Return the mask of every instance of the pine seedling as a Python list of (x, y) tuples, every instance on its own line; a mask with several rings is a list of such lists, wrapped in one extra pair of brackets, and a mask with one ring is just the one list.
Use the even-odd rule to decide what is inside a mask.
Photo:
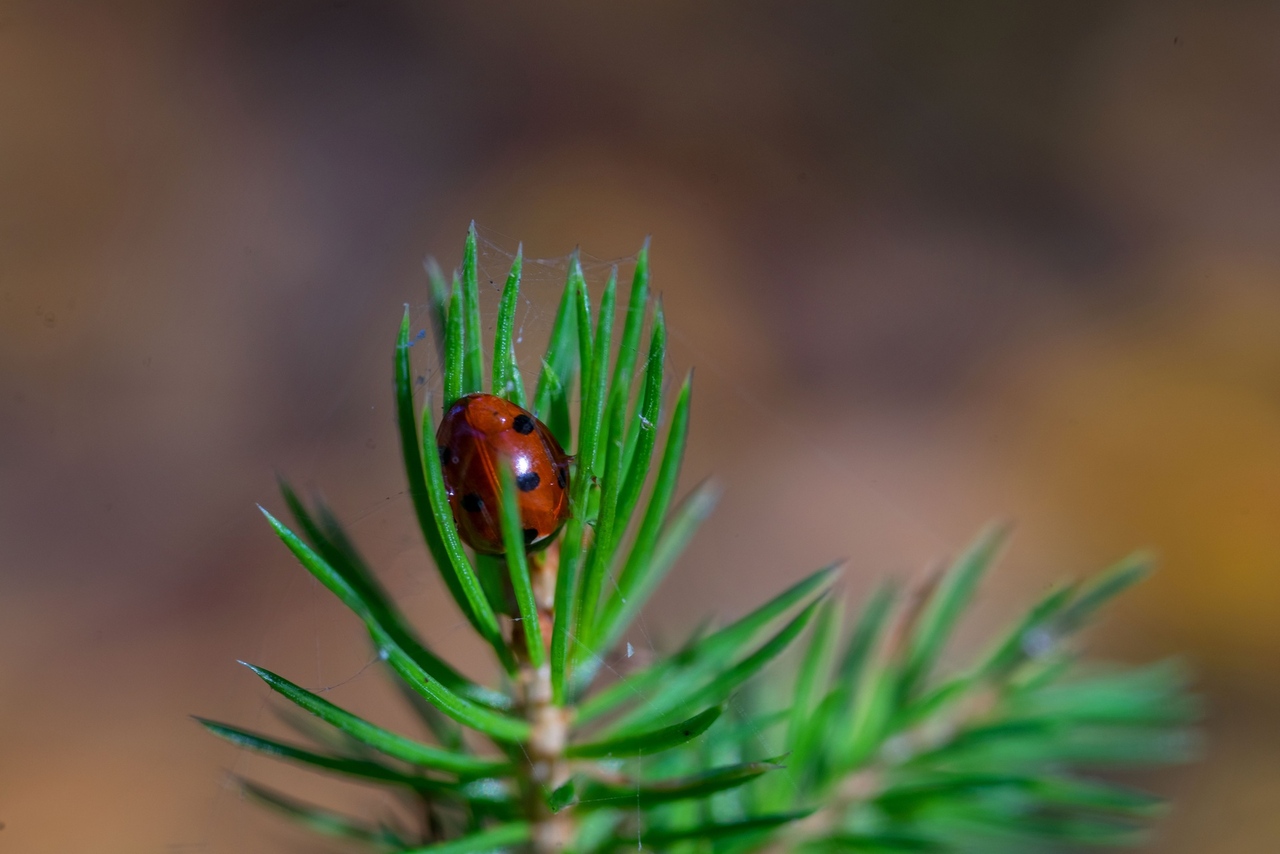
[(262, 667), (245, 665), (288, 703), (298, 739), (285, 741), (226, 724), (200, 720), (211, 732), (249, 750), (382, 788), (412, 803), (416, 823), (341, 815), (249, 781), (238, 781), (245, 796), (319, 834), (346, 840), (353, 851), (454, 854), (508, 850), (588, 854), (627, 849), (713, 854), (771, 850), (854, 852), (1042, 852), (1134, 844), (1163, 806), (1157, 798), (1114, 781), (1112, 772), (1186, 758), (1196, 709), (1176, 665), (1105, 669), (1082, 660), (1074, 638), (1103, 605), (1145, 575), (1148, 561), (1136, 556), (1093, 579), (1054, 588), (967, 666), (943, 667), (944, 651), (1006, 537), (1001, 527), (986, 532), (929, 586), (910, 595), (885, 584), (848, 617), (832, 589), (838, 568), (822, 568), (728, 625), (703, 627), (681, 646), (606, 683), (602, 666), (715, 504), (718, 491), (705, 483), (676, 499), (691, 414), (692, 376), (664, 403), (666, 328), (662, 308), (649, 298), (648, 244), (639, 252), (622, 316), (615, 270), (593, 316), (580, 260), (574, 255), (532, 395), (528, 396), (511, 341), (523, 265), (517, 253), (498, 308), (489, 391), (531, 412), (574, 457), (564, 527), (530, 548), (518, 478), (507, 464), (493, 473), (501, 554), (477, 553), (460, 536), (436, 439), (436, 413), (484, 387), (485, 374), (474, 226), (467, 235), (461, 271), (449, 281), (429, 263), (431, 322), (442, 363), (442, 401), (414, 400), (407, 308), (394, 350), (396, 409), (410, 498), (428, 553), (463, 618), (491, 649), (504, 679), (497, 687), (474, 682), (421, 640), (326, 506), (309, 507), (284, 483), (282, 495), (299, 534), (264, 509), (269, 524), (301, 564), (360, 619), (389, 674), (432, 736), (431, 743), (381, 727)]

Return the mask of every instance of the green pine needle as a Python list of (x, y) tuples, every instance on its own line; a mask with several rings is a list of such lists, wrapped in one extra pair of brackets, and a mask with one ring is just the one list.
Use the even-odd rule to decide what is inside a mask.
[(637, 837), (616, 839), (618, 846), (634, 845), (638, 837), (655, 850), (680, 842), (700, 840), (717, 840), (765, 833), (808, 817), (812, 811), (797, 811), (772, 815), (764, 815), (733, 821), (718, 822), (712, 821), (676, 829), (666, 829), (643, 832)]
[(441, 566), (443, 573), (451, 571), (462, 590), (467, 608), (474, 617), (473, 623), (482, 637), (492, 646), (499, 660), (509, 672), (514, 672), (516, 664), (513, 654), (502, 636), (493, 607), (486, 596), (473, 563), (464, 548), (453, 517), (443, 476), (442, 462), (434, 437), (429, 404), (424, 410), (423, 438), (424, 448), (421, 457), (425, 463), (427, 490), (438, 531), (448, 563), (448, 568)]
[(918, 622), (907, 643), (907, 650), (902, 668), (901, 689), (906, 695), (916, 692), (928, 676), (957, 621), (973, 598), (978, 584), (991, 565), (997, 552), (1007, 538), (1008, 530), (1006, 526), (995, 526), (984, 532), (943, 576), (925, 605)]
[(656, 441), (660, 412), (665, 363), (666, 337), (665, 320), (660, 303), (655, 308), (650, 344), (644, 365), (644, 380), (642, 396), (627, 438), (625, 464), (626, 477), (619, 494), (617, 514), (620, 519), (629, 520), (638, 501), (649, 471), (650, 460)]
[(584, 786), (578, 797), (579, 804), (586, 809), (599, 809), (611, 807), (640, 808), (704, 797), (748, 784), (760, 776), (784, 766), (771, 762), (751, 762), (717, 768), (679, 779), (632, 783), (608, 783), (593, 781)]
[(684, 743), (701, 735), (719, 718), (723, 711), (723, 706), (714, 706), (686, 720), (651, 731), (632, 735), (617, 736), (596, 742), (572, 745), (567, 748), (566, 755), (573, 758), (614, 757), (624, 757), (634, 755), (651, 755)]
[(652, 560), (667, 509), (674, 496), (688, 434), (692, 379), (691, 374), (686, 380), (678, 395), (668, 432), (667, 443), (650, 498), (630, 553), (605, 606), (602, 624), (593, 636), (613, 637), (624, 628), (656, 585), (655, 570), (665, 569)]
[(429, 675), (400, 648), (391, 637), (377, 627), (371, 627), (371, 635), (376, 646), (394, 670), (411, 687), (442, 712), (465, 726), (487, 735), (500, 742), (519, 742), (527, 739), (530, 733), (530, 725), (526, 721), (493, 711), (454, 694)]
[(583, 699), (577, 706), (577, 722), (583, 725), (633, 702), (651, 705), (654, 691), (665, 682), (670, 687), (679, 679), (722, 667), (736, 654), (746, 648), (764, 629), (801, 602), (825, 589), (834, 580), (838, 568), (828, 567), (805, 578), (747, 615), (641, 672)]
[(446, 412), (464, 393), (466, 366), (465, 299), (460, 280), (455, 274), (452, 284), (446, 321), (446, 334), (444, 347), (445, 357), (444, 363), (443, 398), (444, 407)]
[[(238, 728), (197, 717), (198, 722), (212, 733), (242, 747), (259, 752), (342, 775), (372, 782), (402, 786), (412, 789), (437, 794), (449, 794), (449, 786), (423, 776), (404, 773), (386, 765), (374, 761), (324, 755)], [(460, 797), (461, 790), (457, 789), (453, 793)]]
[[(280, 481), (280, 488), (287, 505), (315, 547), (315, 552), (301, 550), (301, 562), (350, 609), (368, 624), (376, 624), (395, 638), (396, 642), (417, 664), (451, 691), (474, 701), (496, 708), (509, 708), (512, 704), (510, 698), (500, 692), (475, 684), (429, 650), (418, 638), (347, 539), (345, 533), (324, 507), (320, 508), (321, 521), (317, 522), (285, 481)], [(269, 521), (291, 550), (300, 549), (306, 544), (264, 511)]]
[(493, 393), (512, 401), (521, 407), (525, 407), (524, 390), (514, 352), (514, 341), (515, 314), (518, 304), (519, 290), (523, 264), (522, 247), (519, 247), (502, 293), (495, 335), (492, 387)]
[(518, 494), (514, 472), (510, 467), (503, 466), (500, 471), (500, 521), (511, 581), (519, 611), (521, 628), (525, 639), (525, 646), (530, 663), (536, 669), (543, 668), (545, 661), (545, 652), (537, 607), (532, 589), (518, 502)]
[(464, 321), (463, 340), (462, 394), (482, 392), (482, 378), (484, 373), (481, 337), (481, 314), (479, 300), (477, 261), (477, 237), (474, 222), (469, 228), (464, 248), (461, 279), (462, 289), (462, 308)]
[(433, 559), (455, 601), (473, 627), (482, 630), (479, 618), (468, 601), (455, 572), (451, 572), (449, 559), (436, 517), (436, 506), (429, 495), (419, 436), (419, 419), (415, 411), (409, 346), (410, 318), (407, 305), (400, 326), (396, 349), (395, 371), (397, 418), (403, 458), (407, 474), (410, 495), (420, 527)]
[(389, 756), (427, 769), (469, 776), (489, 776), (505, 774), (512, 769), (509, 762), (455, 753), (419, 743), (367, 722), (314, 694), (263, 668), (241, 662), (266, 682), (268, 686), (312, 714), (362, 743)]
[(381, 846), (390, 846), (398, 849), (406, 847), (407, 843), (403, 836), (386, 826), (376, 827), (355, 819), (299, 801), (288, 796), (247, 780), (235, 780), (244, 796), (280, 813), (308, 829), (325, 836), (348, 839)]

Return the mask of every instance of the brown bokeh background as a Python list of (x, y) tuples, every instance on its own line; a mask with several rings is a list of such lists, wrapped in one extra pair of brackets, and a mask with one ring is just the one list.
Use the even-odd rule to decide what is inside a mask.
[[(1180, 654), (1193, 666), (1210, 711), (1202, 761), (1154, 777), (1176, 801), (1149, 850), (1233, 854), (1280, 851), (1280, 102), (1280, 8), (1268, 3), (782, 3), (70, 2), (0, 2), (0, 832), (0, 850), (18, 852), (237, 852), (327, 850), (239, 800), (225, 784), (228, 769), (375, 811), (375, 795), (246, 758), (197, 730), (188, 712), (275, 728), (264, 687), (233, 662), (250, 658), (390, 722), (401, 722), (351, 620), (275, 544), (253, 503), (276, 507), (274, 471), (325, 491), (430, 639), (482, 675), (486, 661), (443, 599), (411, 525), (390, 415), (390, 346), (403, 302), (425, 323), (424, 254), (456, 265), (467, 221), (477, 219), (494, 269), (519, 238), (532, 256), (561, 257), (577, 243), (597, 259), (629, 256), (652, 233), (654, 278), (674, 328), (673, 367), (699, 366), (689, 482), (714, 471), (727, 487), (722, 506), (647, 615), (645, 639), (686, 628), (709, 610), (728, 616), (832, 557), (850, 557), (844, 592), (853, 601), (886, 572), (911, 577), (999, 514), (1017, 520), (1018, 536), (964, 634), (972, 643), (1052, 578), (1099, 568), (1137, 545), (1157, 549), (1162, 569), (1093, 635), (1100, 654), (1135, 661)], [(556, 284), (551, 272), (531, 276), (526, 307), (530, 339), (545, 333)]]

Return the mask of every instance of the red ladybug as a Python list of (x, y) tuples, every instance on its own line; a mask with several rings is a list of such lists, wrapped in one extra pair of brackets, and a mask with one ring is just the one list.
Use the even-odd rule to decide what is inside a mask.
[(446, 413), (436, 434), (449, 501), (462, 540), (478, 552), (498, 555), (505, 551), (499, 517), (498, 479), (495, 467), (504, 463), (513, 465), (525, 545), (534, 545), (555, 533), (568, 517), (569, 458), (547, 427), (525, 409), (492, 394), (475, 393), (460, 398)]

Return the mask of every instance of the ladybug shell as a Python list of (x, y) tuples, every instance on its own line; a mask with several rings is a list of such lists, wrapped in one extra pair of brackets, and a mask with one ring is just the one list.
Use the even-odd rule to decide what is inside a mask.
[(494, 395), (479, 393), (461, 397), (446, 413), (436, 434), (450, 506), (462, 540), (478, 552), (498, 555), (505, 551), (500, 524), (497, 465), (513, 465), (518, 492), (518, 505), (526, 545), (532, 545), (554, 534), (568, 517), (569, 458), (546, 426), (525, 409)]

